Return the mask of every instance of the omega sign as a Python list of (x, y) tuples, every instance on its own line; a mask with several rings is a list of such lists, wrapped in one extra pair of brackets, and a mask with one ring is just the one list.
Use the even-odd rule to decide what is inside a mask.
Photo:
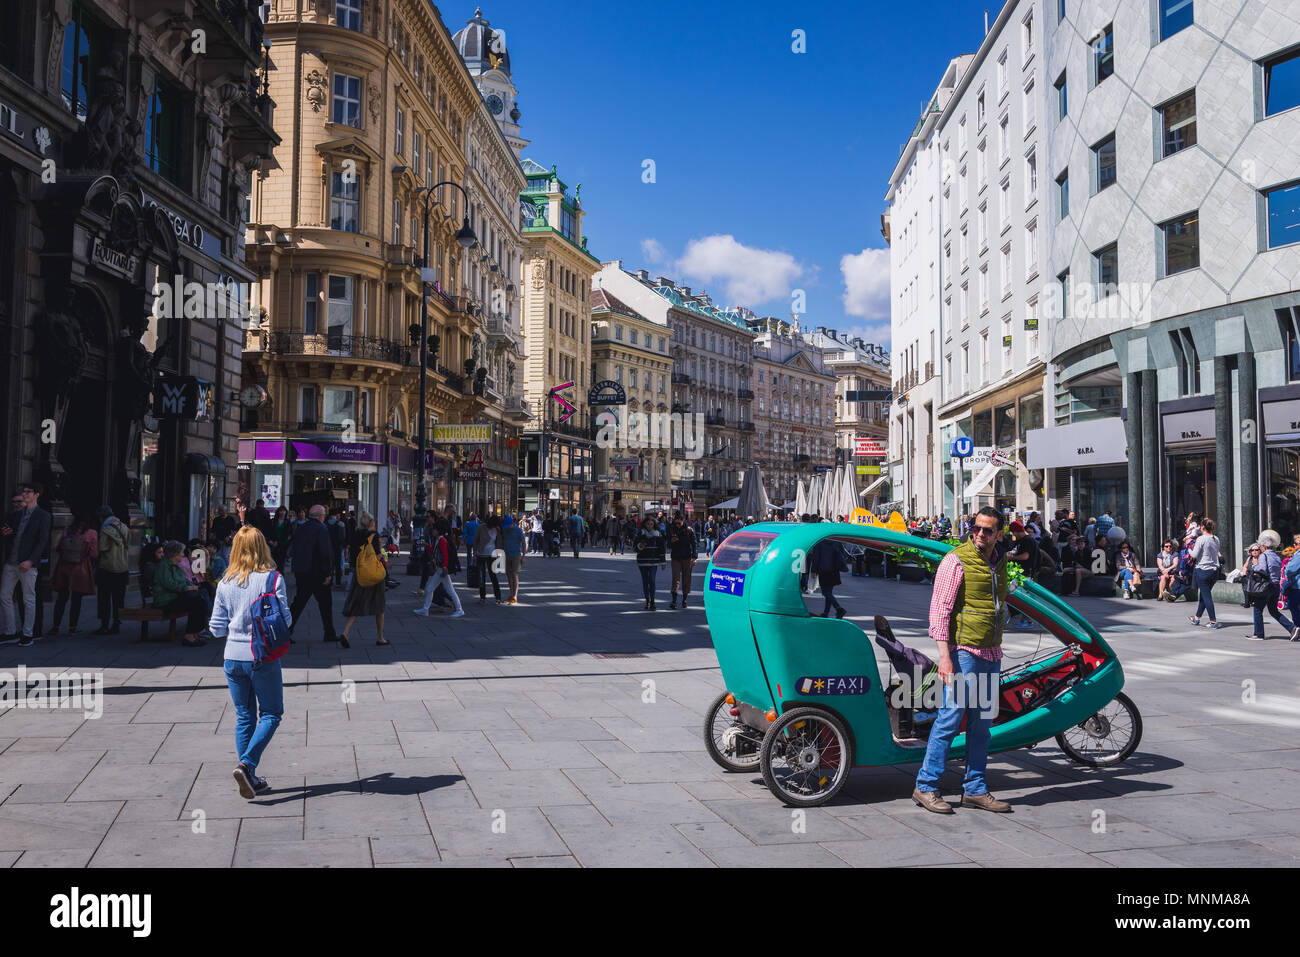
[(197, 223), (191, 223), (172, 210), (142, 192), (141, 194), (142, 204), (146, 210), (157, 209), (163, 213), (170, 221), (177, 239), (202, 250), (204, 239), (204, 233), (202, 227)]

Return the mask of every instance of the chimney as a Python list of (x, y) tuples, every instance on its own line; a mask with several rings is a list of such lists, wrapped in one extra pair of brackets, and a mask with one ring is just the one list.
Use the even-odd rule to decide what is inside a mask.
[(827, 334), (830, 338), (835, 339), (837, 334), (835, 329), (827, 329)]
[(656, 280), (656, 285), (662, 286), (673, 287), (674, 285), (671, 279), (660, 275)]
[(648, 281), (650, 277), (648, 270), (644, 269), (640, 269), (636, 271), (636, 275), (639, 279)]
[(691, 295), (691, 291), (690, 287), (683, 286), (678, 288), (680, 292), (684, 298), (689, 298)]

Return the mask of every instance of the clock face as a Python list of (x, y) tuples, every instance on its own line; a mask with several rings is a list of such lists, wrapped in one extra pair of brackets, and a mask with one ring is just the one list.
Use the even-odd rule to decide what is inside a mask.
[(493, 93), (486, 98), (487, 105), (494, 116), (499, 116), (502, 112), (504, 108), (504, 103), (499, 95)]
[(265, 393), (264, 389), (260, 386), (256, 385), (250, 385), (242, 390), (240, 395), (242, 404), (247, 408), (255, 408), (262, 404)]

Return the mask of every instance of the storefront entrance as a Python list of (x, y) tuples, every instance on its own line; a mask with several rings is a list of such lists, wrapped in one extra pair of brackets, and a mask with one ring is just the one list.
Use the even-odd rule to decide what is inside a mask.
[(1291, 447), (1287, 448), (1269, 448), (1266, 452), (1266, 470), (1264, 478), (1267, 497), (1265, 503), (1266, 527), (1278, 532), (1284, 547), (1290, 545), (1295, 534), (1300, 533), (1300, 448)]
[(1195, 452), (1167, 456), (1170, 506), (1165, 515), (1166, 533), (1181, 537), (1186, 517), (1192, 511), (1203, 517), (1216, 509), (1217, 494), (1215, 460), (1212, 452)]

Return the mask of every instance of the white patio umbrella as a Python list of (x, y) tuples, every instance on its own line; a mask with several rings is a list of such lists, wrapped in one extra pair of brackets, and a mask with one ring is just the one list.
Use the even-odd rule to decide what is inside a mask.
[(837, 499), (836, 516), (844, 516), (846, 522), (857, 506), (856, 499), (853, 466), (846, 465), (841, 468), (837, 488)]
[(795, 502), (795, 509), (796, 515), (801, 516), (807, 512), (807, 491), (803, 479), (797, 480), (797, 486)]
[(808, 489), (807, 496), (807, 509), (809, 514), (815, 515), (820, 514), (820, 503), (823, 480), (823, 473), (817, 473), (811, 478)]

